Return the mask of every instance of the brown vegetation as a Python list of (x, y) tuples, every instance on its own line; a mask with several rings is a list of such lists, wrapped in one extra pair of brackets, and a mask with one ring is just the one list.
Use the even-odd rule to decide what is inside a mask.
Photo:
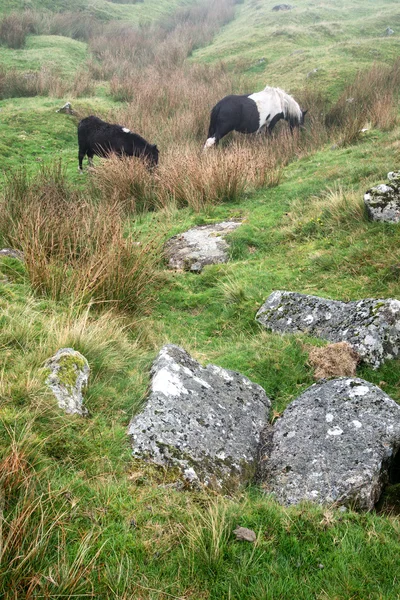
[(356, 375), (356, 368), (360, 358), (356, 351), (352, 348), (350, 344), (346, 342), (340, 342), (321, 347), (314, 347), (309, 350), (309, 361), (312, 367), (315, 369), (314, 376), (316, 380), (342, 376), (351, 377)]
[(59, 299), (68, 296), (84, 303), (93, 300), (97, 303), (133, 312), (146, 310), (151, 300), (151, 285), (156, 275), (156, 266), (159, 254), (156, 242), (150, 241), (143, 245), (133, 239), (129, 232), (125, 232), (123, 205), (113, 202), (95, 203), (87, 200), (70, 188), (59, 162), (49, 168), (43, 168), (35, 178), (29, 179), (24, 169), (15, 174), (8, 180), (0, 206), (0, 235), (6, 243), (23, 251), (27, 270), (32, 287), (40, 294)]

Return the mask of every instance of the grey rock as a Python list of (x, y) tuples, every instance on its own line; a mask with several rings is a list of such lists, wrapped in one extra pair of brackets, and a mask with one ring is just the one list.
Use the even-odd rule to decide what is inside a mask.
[(85, 417), (88, 413), (87, 409), (83, 405), (83, 392), (87, 385), (90, 369), (86, 358), (80, 353), (71, 348), (62, 348), (52, 357), (46, 361), (44, 368), (48, 375), (45, 382), (52, 391), (58, 402), (59, 407), (69, 414), (78, 414)]
[(56, 111), (57, 113), (61, 113), (74, 115), (76, 114), (74, 110), (73, 111), (72, 106), (70, 102), (66, 102), (61, 108)]
[(230, 221), (216, 224), (196, 227), (173, 237), (167, 241), (164, 247), (164, 253), (167, 259), (169, 268), (195, 272), (200, 272), (205, 265), (228, 262), (228, 256), (227, 252), (229, 247), (224, 237), (242, 224), (240, 222)]
[(387, 36), (391, 36), (395, 34), (394, 30), (389, 27), (388, 26), (385, 30), (384, 35)]
[(366, 299), (347, 303), (288, 291), (275, 291), (267, 299), (256, 315), (256, 320), (266, 328), (281, 333), (304, 333), (334, 342), (347, 341), (360, 356), (361, 361), (377, 368), (387, 359), (392, 359), (398, 357), (400, 353), (400, 302), (395, 299)]
[(261, 470), (266, 492), (274, 494), (279, 502), (285, 505), (296, 504), (304, 500), (325, 504), (335, 503), (357, 509), (372, 510), (389, 478), (388, 471), (393, 460), (400, 447), (400, 406), (375, 385), (357, 378), (341, 378), (315, 384), (290, 404), (281, 417), (266, 433), (261, 461)]
[(384, 184), (380, 184), (368, 190), (364, 196), (364, 201), (370, 220), (397, 223), (400, 221), (400, 172), (389, 172), (388, 177), (390, 185)]
[(309, 78), (314, 76), (318, 73), (319, 69), (317, 68), (316, 68), (312, 69), (312, 70), (308, 72), (306, 77)]
[(152, 367), (151, 391), (144, 410), (132, 419), (129, 428), (134, 455), (165, 466), (174, 466), (179, 468), (187, 481), (193, 482), (197, 480), (216, 489), (226, 488), (234, 490), (239, 484), (250, 481), (256, 472), (258, 447), (261, 432), (267, 422), (270, 402), (262, 388), (242, 375), (214, 365), (203, 367), (198, 363), (183, 349), (174, 345), (166, 345), (161, 350)]
[(13, 258), (19, 260), (23, 262), (24, 261), (24, 257), (23, 253), (19, 250), (10, 248), (2, 248), (4, 249), (0, 249), (0, 257), (8, 257)]
[(280, 5), (275, 5), (272, 9), (272, 11), (286, 11), (291, 10), (295, 7), (289, 4), (278, 4)]
[(236, 537), (237, 540), (241, 541), (245, 541), (253, 543), (256, 541), (257, 537), (254, 531), (250, 529), (242, 527), (237, 527), (233, 532), (233, 533)]

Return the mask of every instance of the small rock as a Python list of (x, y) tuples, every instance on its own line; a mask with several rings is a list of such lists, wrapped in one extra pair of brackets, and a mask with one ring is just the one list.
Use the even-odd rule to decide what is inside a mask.
[(168, 267), (172, 269), (195, 272), (199, 273), (207, 265), (211, 264), (224, 263), (228, 261), (228, 244), (224, 238), (228, 234), (240, 226), (242, 222), (229, 221), (211, 225), (196, 227), (173, 237), (167, 241), (164, 247), (164, 252), (168, 262)]
[(387, 36), (391, 36), (395, 34), (394, 30), (389, 27), (388, 26), (385, 30), (384, 35)]
[(279, 11), (286, 11), (291, 10), (295, 7), (289, 4), (278, 4), (280, 5), (275, 5), (271, 10), (276, 12)]
[(254, 531), (250, 529), (242, 527), (237, 527), (233, 532), (233, 533), (236, 537), (237, 540), (242, 541), (246, 541), (252, 543), (256, 541), (257, 537)]
[(62, 107), (55, 112), (60, 113), (61, 113), (74, 115), (75, 113), (72, 108), (72, 106), (70, 102), (66, 102), (68, 103), (65, 103), (63, 107)]
[(388, 177), (390, 185), (384, 184), (380, 184), (368, 190), (364, 196), (364, 201), (370, 220), (397, 223), (400, 221), (400, 172), (389, 172)]
[(46, 383), (56, 397), (59, 407), (69, 414), (78, 414), (82, 416), (88, 416), (88, 411), (83, 405), (83, 392), (87, 385), (90, 369), (87, 360), (83, 355), (71, 348), (62, 348), (52, 357), (45, 362), (44, 369), (49, 372), (46, 379)]
[(317, 74), (319, 70), (318, 68), (314, 68), (314, 69), (308, 72), (306, 77), (308, 78), (312, 77), (316, 74)]
[(8, 257), (13, 258), (19, 260), (23, 262), (24, 261), (24, 257), (23, 253), (19, 250), (10, 248), (4, 248), (0, 250), (0, 257)]

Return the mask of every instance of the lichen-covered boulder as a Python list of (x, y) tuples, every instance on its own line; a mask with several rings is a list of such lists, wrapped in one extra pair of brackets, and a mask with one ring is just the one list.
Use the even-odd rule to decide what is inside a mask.
[(53, 393), (57, 400), (59, 407), (68, 413), (85, 416), (89, 413), (83, 405), (83, 392), (87, 385), (90, 369), (86, 358), (80, 353), (71, 348), (61, 348), (54, 356), (47, 360), (44, 366), (44, 370), (46, 374), (46, 383)]
[(281, 417), (266, 431), (261, 458), (261, 470), (266, 492), (272, 492), (280, 503), (287, 505), (296, 504), (304, 499), (322, 504), (337, 503), (360, 509), (371, 510), (379, 498), (383, 487), (388, 481), (388, 471), (400, 447), (400, 406), (375, 385), (357, 378), (341, 378), (315, 384), (290, 404)]
[(397, 223), (400, 221), (400, 172), (390, 172), (388, 175), (389, 184), (380, 184), (368, 190), (364, 196), (364, 201), (370, 220)]
[(166, 345), (161, 350), (152, 367), (151, 391), (143, 411), (132, 419), (129, 428), (134, 456), (144, 458), (161, 465), (178, 467), (189, 481), (197, 480), (215, 489), (227, 488), (232, 489), (252, 479), (257, 468), (257, 455), (261, 431), (267, 422), (270, 402), (262, 388), (242, 375), (214, 365), (203, 367), (181, 348), (174, 345)]
[(233, 220), (219, 223), (210, 225), (195, 227), (181, 234), (175, 236), (166, 242), (164, 249), (164, 253), (168, 263), (169, 268), (179, 270), (196, 272), (200, 272), (205, 265), (223, 263), (228, 262), (228, 244), (224, 237), (242, 224)]
[(270, 330), (282, 333), (298, 333), (302, 332), (334, 342), (347, 341), (359, 355), (361, 360), (377, 369), (384, 360), (398, 357), (400, 352), (400, 301), (393, 299), (367, 299), (345, 303), (315, 296), (286, 291), (275, 291), (267, 299), (256, 315), (257, 321)]

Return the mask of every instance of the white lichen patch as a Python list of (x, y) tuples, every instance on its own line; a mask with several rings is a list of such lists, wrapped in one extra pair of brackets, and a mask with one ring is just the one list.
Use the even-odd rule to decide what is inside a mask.
[(327, 413), (325, 419), (327, 423), (331, 423), (334, 419), (334, 415), (331, 413)]
[(343, 434), (343, 430), (340, 427), (336, 426), (331, 429), (328, 429), (327, 434), (331, 436), (339, 436)]
[(158, 392), (168, 396), (179, 396), (182, 394), (188, 394), (188, 390), (183, 386), (179, 377), (171, 372), (170, 368), (164, 367), (155, 376), (152, 381), (152, 393), (157, 393)]

